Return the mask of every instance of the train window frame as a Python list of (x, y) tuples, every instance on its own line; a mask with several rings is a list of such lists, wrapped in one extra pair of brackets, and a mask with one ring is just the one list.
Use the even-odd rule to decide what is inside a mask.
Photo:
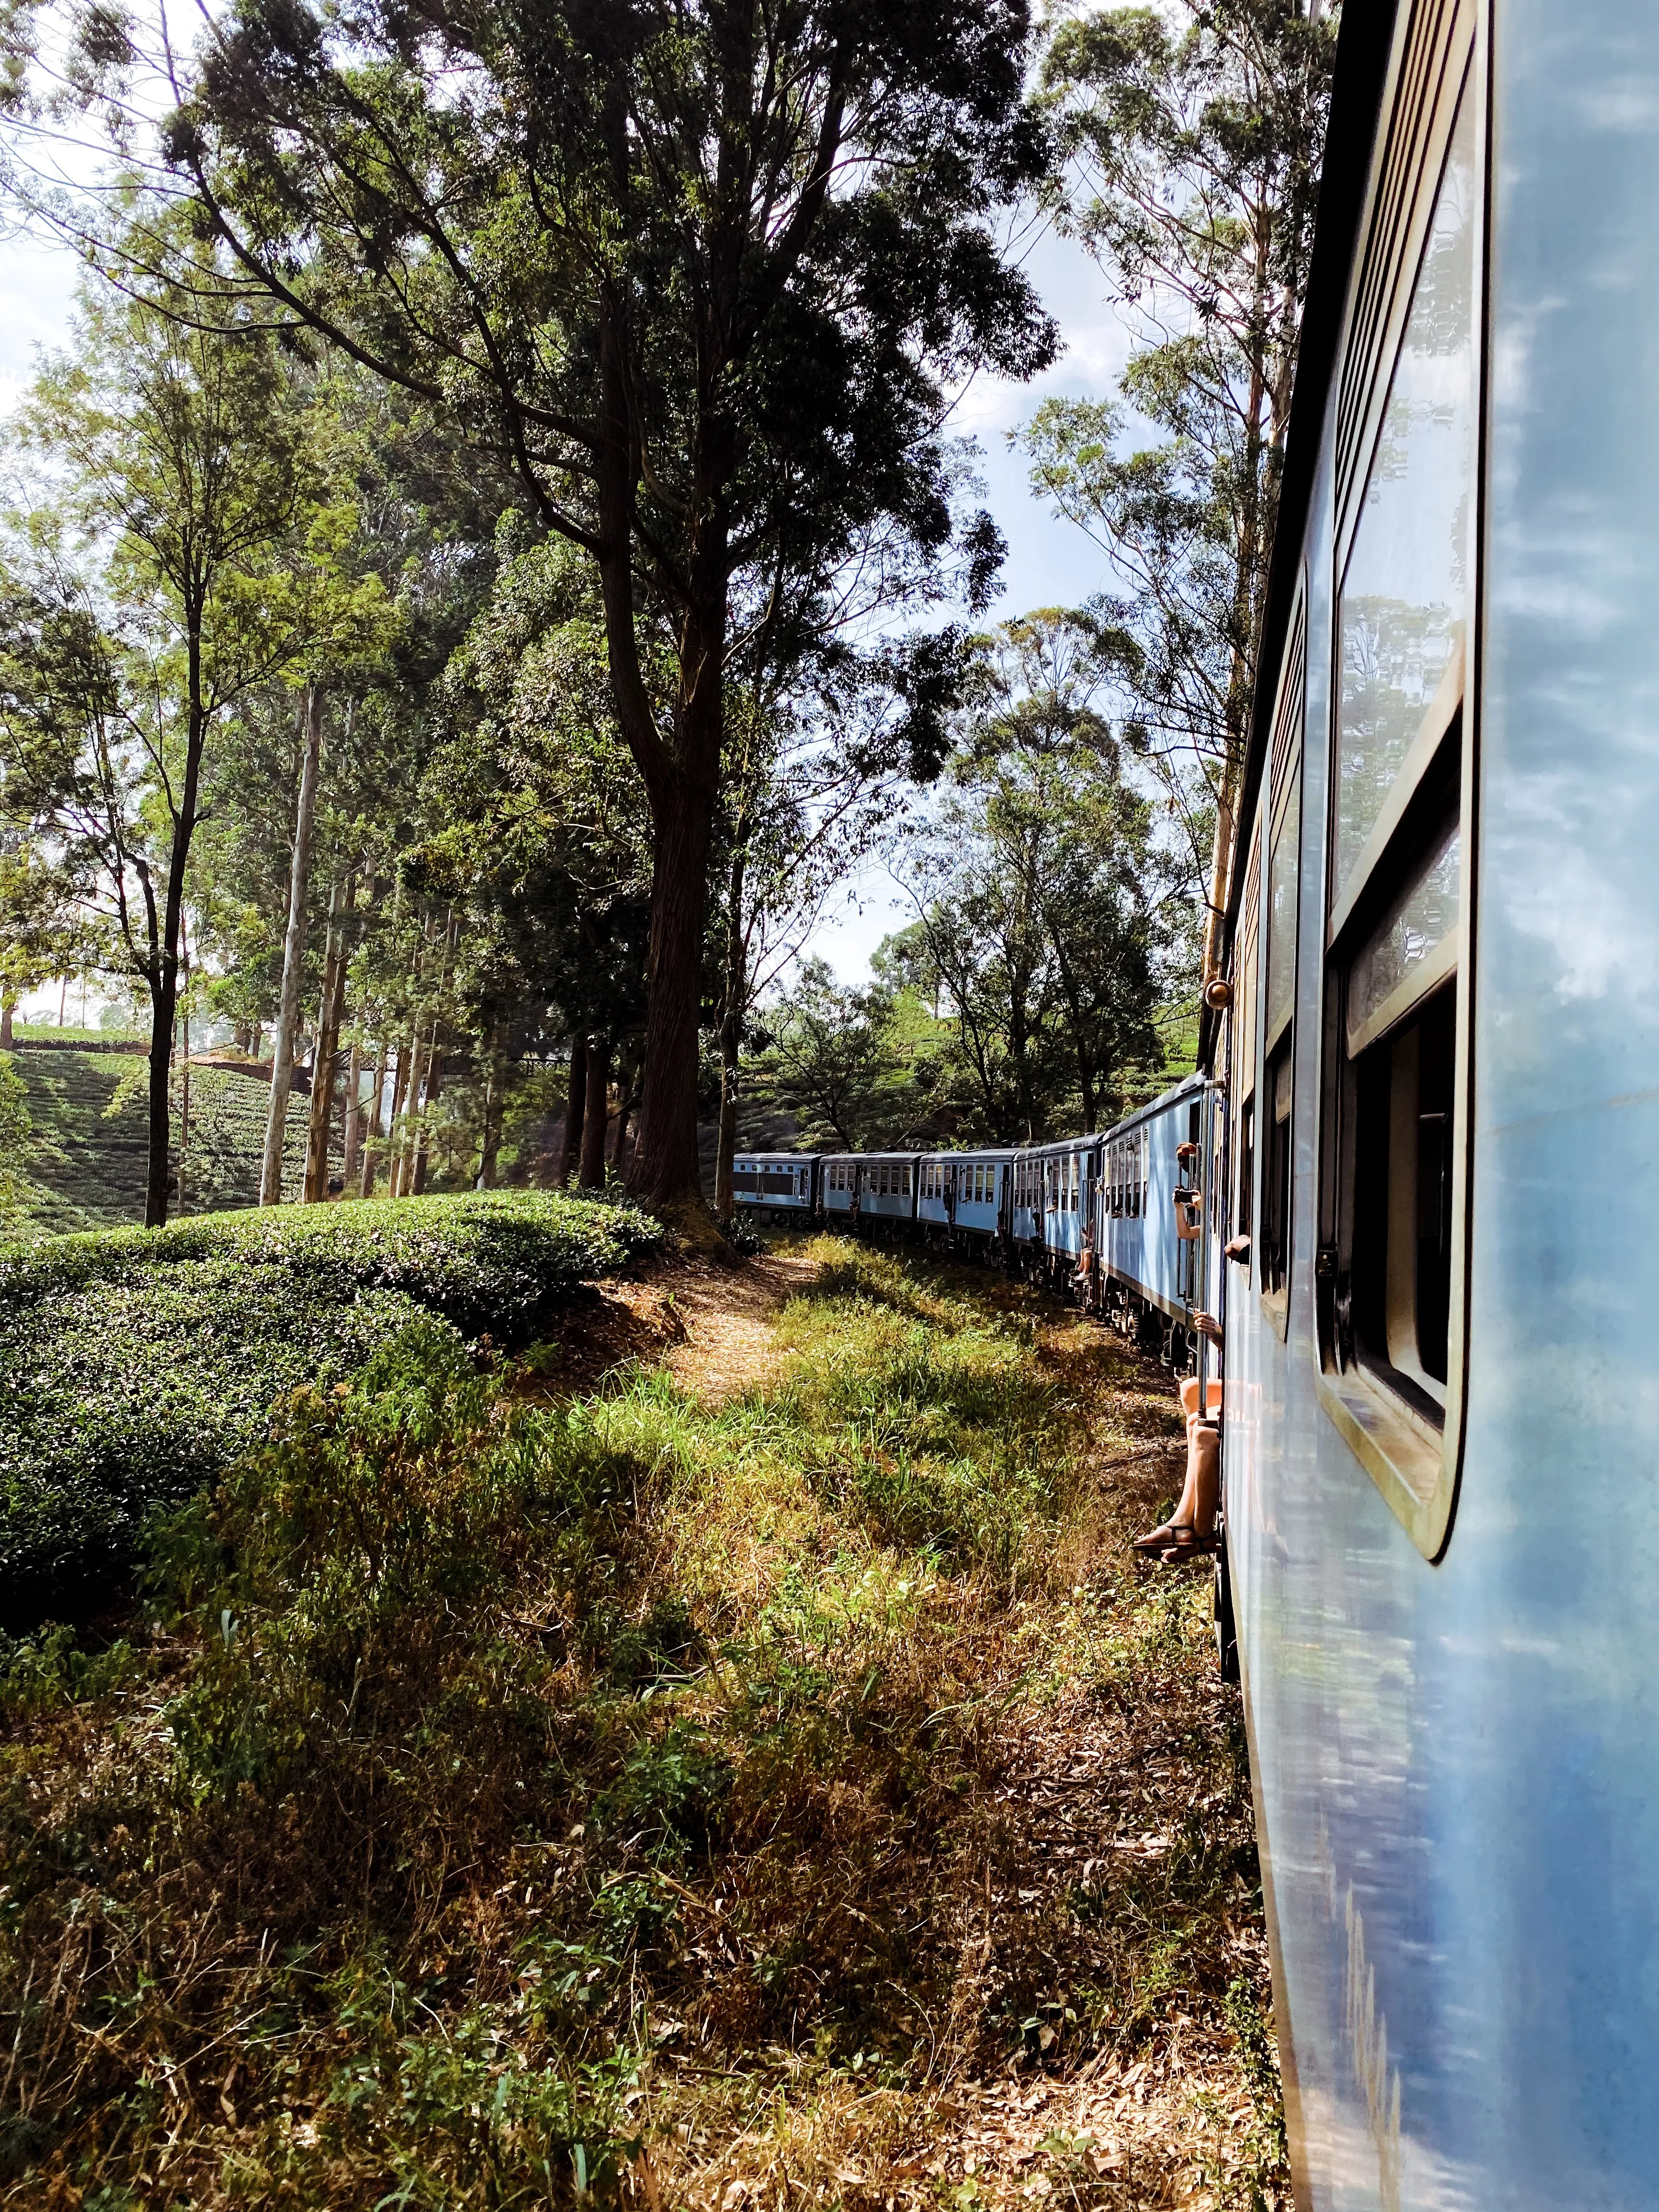
[[(1340, 406), (1333, 581), (1316, 1197), (1315, 1334), (1320, 1402), (1425, 1559), (1438, 1560), (1450, 1538), (1462, 1456), (1467, 1327), (1476, 842), (1491, 182), (1487, 13), (1470, 0), (1413, 12), (1397, 42), (1383, 112), (1389, 118), (1351, 309)], [(1458, 219), (1454, 171), (1466, 159), (1469, 374), (1466, 488), (1453, 516), (1453, 587), (1462, 592), (1461, 620), (1449, 623), (1445, 662), (1362, 836), (1341, 830), (1346, 606), (1364, 513), (1431, 254), (1445, 240), (1442, 206)], [(1426, 1303), (1423, 1256), (1431, 1242), (1436, 1256)], [(1443, 1328), (1443, 1377), (1424, 1350), (1437, 1353), (1436, 1328)], [(1423, 476), (1437, 489), (1446, 482), (1443, 461)], [(1434, 872), (1451, 853), (1455, 865), (1434, 891)], [(1410, 480), (1395, 458), (1385, 483)], [(1437, 1219), (1425, 1240), (1428, 1198)]]
[(1231, 1233), (1249, 1239), (1249, 1252), (1244, 1261), (1246, 1282), (1255, 1280), (1255, 1237), (1256, 1193), (1255, 1127), (1259, 1060), (1257, 1020), (1261, 996), (1259, 987), (1261, 878), (1262, 861), (1262, 823), (1258, 811), (1251, 838), (1240, 913), (1235, 971), (1237, 984), (1230, 1048), (1229, 1094), (1235, 1103), (1234, 1158), (1237, 1179)]
[[(1307, 598), (1305, 574), (1294, 605), (1275, 702), (1264, 834), (1259, 838), (1258, 976), (1261, 1014), (1257, 1149), (1260, 1157), (1252, 1250), (1253, 1271), (1263, 1313), (1281, 1341), (1288, 1341), (1295, 1227), (1295, 1103), (1306, 818), (1304, 800), (1305, 758)], [(1274, 922), (1275, 888), (1281, 857), (1288, 870), (1289, 904)], [(1282, 957), (1285, 963), (1282, 994), (1274, 992), (1275, 963)]]

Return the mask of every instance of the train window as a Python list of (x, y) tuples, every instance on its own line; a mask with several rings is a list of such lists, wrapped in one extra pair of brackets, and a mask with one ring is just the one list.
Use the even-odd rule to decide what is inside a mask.
[(1340, 664), (1334, 830), (1333, 905), (1340, 921), (1351, 912), (1417, 784), (1456, 715), (1464, 689), (1470, 517), (1474, 477), (1475, 109), (1466, 94), (1455, 123), (1368, 480), (1343, 574), (1339, 612)]
[(1343, 1364), (1364, 1362), (1413, 1399), (1430, 1401), (1420, 1410), (1443, 1413), (1447, 1382), (1451, 1254), (1451, 1136), (1455, 1043), (1455, 988), (1433, 994), (1413, 1018), (1358, 1056), (1354, 1065), (1353, 1142), (1356, 1169), (1346, 1291), (1336, 1317)]
[[(1475, 602), (1481, 162), (1471, 9), (1446, 11), (1441, 97), (1409, 122), (1394, 118), (1387, 160), (1402, 160), (1407, 133), (1413, 169), (1408, 210), (1376, 217), (1365, 282), (1382, 306), (1364, 341), (1375, 396), (1358, 412), (1335, 554), (1338, 586), (1316, 1309), (1325, 1405), (1423, 1552), (1435, 1558), (1444, 1540), (1455, 1486), (1461, 1340), (1462, 1206), (1461, 952), (1468, 929), (1468, 861), (1462, 823), (1469, 775), (1470, 623)], [(1264, 1119), (1263, 1179), (1272, 1174)]]
[(1292, 1222), (1292, 1118), (1301, 842), (1301, 796), (1305, 686), (1305, 602), (1298, 602), (1274, 713), (1263, 921), (1265, 925), (1263, 1170), (1257, 1253), (1259, 1285), (1280, 1337), (1287, 1334)]
[[(1259, 818), (1249, 849), (1233, 967), (1235, 986), (1229, 1042), (1229, 1094), (1235, 1103), (1236, 1125), (1234, 1159), (1237, 1182), (1231, 1232), (1245, 1238), (1252, 1236), (1255, 1206), (1255, 1140), (1256, 1066), (1257, 965), (1261, 862), (1261, 826)], [(1255, 1265), (1254, 1240), (1250, 1264)]]

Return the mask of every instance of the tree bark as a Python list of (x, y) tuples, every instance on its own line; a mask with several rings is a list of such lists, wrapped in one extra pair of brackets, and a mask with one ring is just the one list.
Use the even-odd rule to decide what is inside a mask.
[(696, 1133), (696, 1097), (704, 921), (714, 789), (697, 791), (686, 779), (676, 778), (684, 802), (665, 808), (653, 802), (655, 859), (650, 931), (645, 1060), (638, 1129), (629, 1176), (630, 1194), (649, 1206), (663, 1207), (699, 1194), (700, 1180)]
[(415, 1058), (418, 1022), (412, 1019), (407, 1043), (398, 1042), (392, 1110), (388, 1127), (387, 1196), (394, 1199), (398, 1196), (403, 1138), (402, 1122), (406, 1110), (411, 1067)]
[(329, 1142), (333, 1123), (339, 1031), (343, 1017), (347, 968), (347, 921), (353, 902), (352, 886), (337, 878), (331, 888), (317, 1046), (309, 1110), (304, 1194), (306, 1203), (323, 1202), (327, 1197)]
[(346, 1085), (342, 1177), (342, 1195), (349, 1194), (357, 1174), (361, 1156), (362, 1117), (361, 1091), (362, 1073), (361, 1047), (354, 1043), (349, 1056)]
[(412, 1025), (410, 1073), (400, 1120), (403, 1125), (394, 1140), (392, 1196), (406, 1197), (412, 1191), (423, 1087), (429, 1060), (430, 1041), (423, 1046), (418, 1015)]
[(280, 1204), (287, 1107), (291, 1087), (303, 958), (310, 849), (322, 736), (322, 691), (316, 683), (307, 685), (304, 708), (306, 739), (297, 803), (295, 830), (291, 859), (289, 910), (285, 939), (281, 994), (271, 1076), (271, 1094), (261, 1176), (260, 1205)]
[(486, 1044), (484, 1109), (479, 1170), (475, 1188), (482, 1191), (494, 1188), (496, 1183), (504, 1104), (505, 1062), (503, 1026), (498, 1023), (492, 1024)]
[(580, 1153), (580, 1188), (602, 1188), (605, 1179), (605, 1147), (608, 1122), (608, 1097), (611, 1056), (610, 1037), (595, 1032), (586, 1039), (586, 1096)]
[(624, 1145), (631, 1115), (636, 1103), (635, 1087), (637, 1079), (636, 1057), (630, 1053), (626, 1060), (619, 1060), (617, 1075), (619, 1103), (616, 1127), (610, 1154), (612, 1169), (620, 1180), (624, 1164)]
[(11, 999), (0, 1003), (0, 1049), (9, 1050), (14, 1047), (14, 1017), (16, 1002)]
[(372, 1194), (375, 1169), (374, 1148), (383, 1135), (382, 1121), (388, 1053), (384, 1034), (379, 1042), (361, 1149), (361, 1196), (367, 1200)]
[(416, 1122), (412, 1172), (412, 1194), (422, 1195), (426, 1188), (428, 1170), (428, 1115), (441, 1096), (444, 1070), (444, 1055), (437, 1048), (438, 1019), (434, 1015), (432, 1042), (429, 1049), (425, 1090)]
[(558, 1182), (560, 1187), (568, 1187), (580, 1153), (586, 1099), (587, 1044), (585, 1036), (573, 1036), (568, 1077), (567, 1102)]
[(644, 676), (634, 616), (635, 504), (643, 464), (630, 402), (625, 307), (607, 289), (601, 301), (598, 347), (600, 434), (593, 477), (603, 527), (598, 557), (611, 688), (620, 728), (646, 786), (652, 815), (653, 873), (647, 976), (647, 1006), (639, 1124), (628, 1183), (631, 1195), (659, 1209), (700, 1198), (696, 1097), (708, 861), (720, 770), (731, 542), (730, 491), (736, 459), (733, 425), (719, 404), (702, 400), (690, 503), (696, 521), (676, 647), (679, 674), (672, 742), (665, 740)]
[(720, 1030), (721, 1082), (715, 1177), (715, 1214), (721, 1224), (731, 1222), (735, 1210), (733, 1177), (738, 1088), (738, 1064), (748, 962), (742, 924), (746, 856), (744, 826), (740, 822), (732, 854), (728, 884), (723, 1008)]
[[(167, 1221), (170, 1187), (171, 1073), (173, 1029), (177, 1018), (185, 874), (196, 819), (200, 770), (208, 721), (203, 702), (202, 605), (198, 599), (186, 605), (186, 684), (187, 723), (185, 763), (170, 842), (160, 944), (152, 937), (153, 954), (149, 978), (153, 1004), (148, 1085), (148, 1151), (145, 1225), (161, 1227)], [(153, 918), (155, 902), (147, 888), (147, 904)]]

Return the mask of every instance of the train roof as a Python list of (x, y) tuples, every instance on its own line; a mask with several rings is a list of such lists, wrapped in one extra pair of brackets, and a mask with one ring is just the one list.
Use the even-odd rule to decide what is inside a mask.
[(811, 1162), (825, 1156), (816, 1153), (777, 1151), (762, 1152), (739, 1150), (733, 1154), (734, 1163), (740, 1160), (757, 1163), (785, 1162), (793, 1164)]
[(1115, 1124), (1105, 1133), (1109, 1139), (1152, 1120), (1158, 1118), (1175, 1107), (1200, 1095), (1211, 1085), (1212, 1078), (1200, 1067), (1142, 1108)]
[[(1345, 8), (1340, 24), (1312, 252), (1304, 304), (1284, 465), (1258, 649), (1254, 696), (1229, 875), (1224, 933), (1228, 958), (1236, 933), (1245, 873), (1238, 860), (1248, 850), (1269, 744), (1279, 669), (1300, 575), (1302, 552), (1318, 467), (1328, 393), (1338, 352), (1394, 31), (1395, 7)], [(1200, 1067), (1212, 1063), (1220, 1022), (1207, 1007), (1200, 1014)]]
[(935, 1147), (919, 1156), (929, 1159), (971, 1160), (1001, 1162), (1016, 1158), (1023, 1148), (1016, 1146), (966, 1146), (963, 1147)]

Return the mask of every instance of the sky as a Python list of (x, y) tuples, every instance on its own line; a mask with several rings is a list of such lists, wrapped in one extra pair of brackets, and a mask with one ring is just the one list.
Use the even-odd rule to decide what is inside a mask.
[[(1025, 386), (985, 376), (970, 386), (956, 412), (955, 428), (978, 440), (988, 505), (1008, 543), (1000, 595), (988, 618), (1001, 621), (1041, 606), (1076, 605), (1103, 585), (1104, 563), (1095, 546), (1030, 490), (1025, 461), (1008, 447), (1007, 438), (1048, 395), (1105, 398), (1114, 390), (1130, 349), (1128, 329), (1104, 300), (1102, 274), (1075, 244), (1048, 230), (1037, 236), (1026, 252), (1025, 266), (1063, 334), (1064, 349), (1053, 368)], [(69, 249), (0, 233), (0, 414), (15, 406), (33, 371), (38, 354), (64, 342), (79, 265)], [(880, 863), (872, 863), (827, 908), (808, 950), (824, 957), (845, 982), (867, 981), (871, 957), (882, 939), (909, 920), (911, 910)]]

